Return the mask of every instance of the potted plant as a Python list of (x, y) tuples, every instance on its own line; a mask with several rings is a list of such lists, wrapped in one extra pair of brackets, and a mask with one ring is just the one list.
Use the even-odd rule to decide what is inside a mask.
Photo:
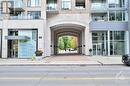
[(36, 60), (40, 60), (44, 57), (42, 57), (43, 51), (41, 50), (37, 50), (35, 53), (36, 57)]
[(90, 56), (92, 56), (92, 49), (89, 49)]

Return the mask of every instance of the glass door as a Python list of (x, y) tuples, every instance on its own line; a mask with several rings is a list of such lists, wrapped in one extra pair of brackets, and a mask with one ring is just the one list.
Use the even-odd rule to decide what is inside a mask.
[[(11, 39), (13, 40), (8, 40), (8, 57), (11, 58), (17, 58), (18, 56), (18, 40), (16, 39)], [(12, 36), (18, 36), (18, 31), (9, 31), (9, 35)]]
[(93, 55), (102, 55), (102, 45), (100, 44), (93, 44)]

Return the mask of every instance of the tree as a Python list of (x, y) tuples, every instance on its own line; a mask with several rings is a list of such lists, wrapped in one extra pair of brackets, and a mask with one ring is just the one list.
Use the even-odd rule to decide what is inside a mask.
[(76, 37), (72, 37), (71, 42), (71, 48), (76, 49), (78, 45), (77, 42), (77, 38)]
[(58, 45), (59, 47), (58, 48), (62, 50), (64, 50), (64, 45), (63, 38), (61, 36), (58, 41)]

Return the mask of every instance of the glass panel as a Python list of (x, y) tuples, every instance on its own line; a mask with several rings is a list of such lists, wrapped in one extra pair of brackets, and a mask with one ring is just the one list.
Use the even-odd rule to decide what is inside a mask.
[(107, 44), (108, 46), (107, 41), (108, 38), (107, 37), (107, 32), (92, 32), (92, 36), (93, 50), (93, 55), (107, 55), (108, 51), (107, 48), (108, 50), (107, 46), (108, 48)]
[(93, 55), (97, 55), (96, 52), (97, 52), (96, 49), (96, 45), (93, 45)]
[(116, 20), (118, 21), (122, 21), (122, 16), (123, 18), (122, 13), (121, 11), (120, 11), (116, 11)]
[(19, 30), (18, 34), (19, 32), (19, 36), (26, 36), (30, 38), (29, 40), (19, 40), (19, 46), (18, 44), (19, 48), (18, 50), (19, 54), (19, 57), (22, 58), (31, 58), (34, 54), (35, 56), (36, 47), (37, 39), (36, 41), (37, 37), (37, 31), (35, 30)]
[(40, 6), (40, 0), (28, 0), (28, 6), (33, 7)]
[(92, 20), (95, 21), (107, 21), (107, 13), (92, 13)]
[(56, 10), (57, 6), (57, 0), (47, 0), (47, 10)]
[(121, 55), (125, 54), (125, 50), (124, 46), (125, 42), (125, 32), (123, 31), (111, 31), (110, 34), (110, 42), (111, 40), (110, 45), (110, 55)]
[(62, 0), (62, 9), (65, 10), (70, 10), (71, 8), (71, 0)]
[(115, 13), (116, 12), (112, 11), (110, 12), (109, 13), (109, 20), (111, 21), (115, 21)]
[(109, 8), (117, 8), (115, 7), (120, 8), (125, 7), (125, 0), (108, 0), (109, 6)]
[(40, 19), (41, 17), (41, 12), (39, 11), (28, 11), (28, 16), (32, 17), (32, 19)]
[(76, 8), (79, 9), (84, 9), (85, 7), (85, 0), (76, 0)]

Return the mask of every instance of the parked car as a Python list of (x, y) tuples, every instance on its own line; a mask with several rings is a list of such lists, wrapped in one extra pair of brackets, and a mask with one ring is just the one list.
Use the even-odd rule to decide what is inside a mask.
[(122, 58), (122, 62), (126, 65), (130, 66), (130, 55), (123, 55)]

